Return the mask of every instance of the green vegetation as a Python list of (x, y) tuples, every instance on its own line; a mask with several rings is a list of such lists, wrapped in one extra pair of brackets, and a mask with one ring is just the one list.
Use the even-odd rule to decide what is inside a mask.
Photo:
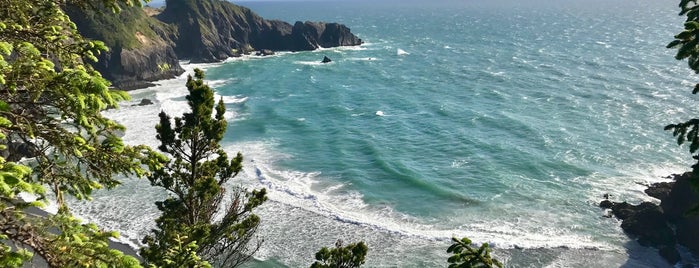
[[(142, 176), (159, 166), (160, 157), (145, 146), (125, 146), (117, 133), (124, 130), (122, 126), (102, 116), (100, 110), (117, 106), (117, 101), (129, 98), (125, 93), (108, 89), (107, 81), (84, 62), (95, 61), (97, 55), (106, 49), (102, 42), (84, 40), (77, 32), (75, 26), (58, 4), (64, 1), (18, 0), (0, 0), (0, 141), (0, 149), (5, 157), (0, 156), (0, 237), (4, 242), (0, 246), (0, 267), (19, 267), (36, 253), (52, 267), (89, 267), (93, 266), (126, 267), (138, 267), (138, 260), (108, 247), (108, 238), (117, 236), (116, 232), (105, 232), (90, 224), (83, 224), (73, 217), (64, 201), (64, 195), (68, 194), (76, 198), (89, 200), (92, 190), (115, 187), (120, 183), (113, 177), (118, 174)], [(29, 209), (45, 205), (47, 186), (55, 197), (59, 209), (57, 214), (41, 218)], [(71, 1), (87, 8), (96, 4), (115, 9), (121, 4), (140, 5), (139, 1), (123, 0)], [(38, 196), (37, 201), (25, 201), (17, 196), (21, 191)], [(17, 150), (12, 144), (22, 144), (28, 149), (24, 151)], [(20, 163), (23, 156), (32, 159)]]
[[(689, 67), (697, 73), (699, 73), (699, 7), (696, 0), (681, 0), (679, 6), (681, 9), (680, 15), (684, 15), (687, 17), (684, 26), (685, 30), (674, 36), (675, 40), (667, 45), (668, 48), (677, 48), (677, 53), (675, 57), (678, 60), (682, 60), (687, 59)], [(675, 124), (670, 124), (665, 127), (665, 130), (672, 130), (674, 135), (677, 139), (678, 146), (688, 141), (689, 145), (689, 150), (693, 157), (697, 162), (692, 167), (692, 176), (690, 180), (695, 189), (699, 189), (699, 153), (696, 152), (699, 150), (699, 118), (694, 118), (687, 121)], [(699, 84), (696, 84), (691, 94), (697, 94), (699, 91)], [(694, 209), (699, 212), (699, 206)]]
[[(196, 266), (214, 264), (219, 267), (234, 267), (248, 260), (259, 247), (261, 242), (249, 244), (254, 240), (256, 228), (261, 220), (251, 211), (266, 200), (266, 189), (255, 190), (250, 193), (241, 187), (225, 188), (227, 182), (241, 171), (243, 158), (240, 153), (230, 160), (219, 144), (226, 130), (227, 123), (224, 117), (225, 109), (222, 99), (215, 105), (213, 91), (205, 84), (203, 71), (196, 69), (194, 78), (190, 75), (186, 84), (189, 92), (186, 98), (192, 111), (174, 119), (174, 127), (170, 117), (164, 112), (160, 112), (160, 122), (156, 127), (158, 140), (162, 143), (157, 149), (170, 155), (173, 159), (148, 177), (152, 185), (165, 188), (171, 195), (167, 200), (155, 203), (162, 214), (156, 221), (157, 229), (143, 240), (148, 246), (140, 251), (149, 264), (165, 267), (179, 266), (182, 262), (171, 263), (161, 257), (166, 253), (178, 248), (195, 251), (197, 255), (187, 254), (172, 254), (176, 256), (192, 256), (186, 260)], [(217, 212), (222, 212), (221, 219), (214, 221), (214, 217)], [(227, 190), (231, 191), (230, 195), (226, 195)], [(229, 205), (222, 206), (227, 200)], [(193, 258), (200, 255), (201, 259)]]
[(311, 268), (354, 268), (359, 267), (364, 263), (368, 248), (363, 242), (353, 243), (343, 247), (341, 239), (335, 243), (335, 247), (331, 249), (324, 247), (314, 255), (316, 260), (311, 266)]
[(465, 237), (460, 240), (456, 238), (452, 238), (453, 244), (447, 249), (447, 253), (451, 253), (455, 254), (448, 258), (449, 268), (487, 268), (498, 267), (502, 268), (504, 266), (498, 260), (494, 259), (490, 256), (490, 249), (488, 244), (484, 243), (477, 249), (471, 247), (472, 241)]
[(166, 63), (161, 63), (163, 64), (158, 64), (158, 68), (161, 72), (165, 72), (169, 70), (170, 70), (171, 66), (170, 65)]
[(156, 31), (166, 32), (171, 27), (147, 15), (141, 7), (122, 4), (118, 6), (120, 11), (118, 14), (105, 14), (110, 8), (103, 5), (99, 5), (93, 9), (85, 9), (77, 10), (74, 8), (67, 8), (72, 21), (80, 26), (82, 33), (86, 36), (94, 39), (103, 41), (108, 47), (117, 47), (127, 49), (137, 48), (153, 42), (162, 42)]

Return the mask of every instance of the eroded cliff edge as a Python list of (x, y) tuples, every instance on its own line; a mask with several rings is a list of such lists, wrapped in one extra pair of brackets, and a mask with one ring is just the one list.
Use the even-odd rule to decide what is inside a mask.
[(98, 12), (87, 12), (68, 7), (66, 10), (82, 34), (88, 38), (104, 41), (111, 51), (100, 56), (100, 61), (94, 66), (118, 88), (127, 89), (141, 88), (150, 85), (149, 81), (171, 78), (183, 72), (178, 60), (189, 60), (194, 63), (216, 62), (256, 50), (289, 51), (299, 51), (312, 50), (322, 47), (353, 46), (362, 44), (362, 40), (353, 34), (347, 26), (337, 23), (313, 22), (297, 22), (293, 25), (282, 21), (264, 19), (249, 9), (226, 1), (216, 0), (167, 0), (165, 8), (160, 10), (145, 8), (124, 7), (121, 13), (113, 15), (110, 11)]

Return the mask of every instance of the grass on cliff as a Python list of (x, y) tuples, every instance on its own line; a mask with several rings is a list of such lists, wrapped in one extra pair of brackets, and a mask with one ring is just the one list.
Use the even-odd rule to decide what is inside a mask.
[(140, 47), (151, 42), (160, 42), (161, 39), (151, 27), (159, 27), (162, 32), (168, 31), (168, 26), (154, 18), (150, 17), (142, 8), (136, 7), (128, 7), (124, 6), (119, 14), (115, 14), (105, 11), (101, 12), (92, 10), (83, 12), (72, 18), (76, 23), (82, 26), (81, 28), (84, 35), (90, 38), (100, 40), (110, 47), (121, 47), (125, 49), (131, 49)]

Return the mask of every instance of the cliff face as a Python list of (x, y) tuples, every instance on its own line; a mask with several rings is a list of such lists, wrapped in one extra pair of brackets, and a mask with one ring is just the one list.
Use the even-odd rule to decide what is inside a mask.
[(189, 59), (193, 62), (215, 62), (253, 50), (269, 49), (275, 51), (291, 51), (312, 50), (322, 47), (330, 47), (360, 45), (362, 41), (350, 32), (350, 29), (343, 25), (335, 23), (309, 22), (304, 23), (298, 22), (293, 26), (285, 22), (274, 20), (265, 20), (247, 8), (235, 5), (226, 1), (210, 0), (167, 0), (165, 10), (157, 17), (163, 22), (176, 25), (178, 30), (178, 37), (175, 41), (178, 56)]
[[(88, 38), (104, 41), (111, 51), (100, 56), (100, 61), (93, 66), (117, 87), (123, 89), (141, 88), (150, 85), (149, 81), (171, 78), (183, 72), (178, 59), (188, 59), (193, 63), (208, 62), (216, 62), (254, 50), (293, 51), (313, 50), (322, 47), (352, 46), (362, 44), (362, 40), (355, 36), (346, 26), (336, 23), (310, 22), (297, 22), (293, 25), (278, 20), (265, 20), (247, 8), (235, 5), (227, 1), (215, 0), (167, 0), (165, 9), (154, 17), (149, 16), (142, 8), (124, 7), (120, 13), (84, 11), (68, 7), (66, 11), (77, 26), (79, 31)], [(157, 13), (150, 9), (150, 14)]]
[(112, 82), (115, 87), (126, 90), (150, 86), (150, 81), (172, 78), (184, 72), (180, 65), (174, 50), (174, 42), (166, 38), (173, 35), (173, 28), (150, 17), (140, 8), (124, 6), (121, 13), (117, 14), (106, 12), (87, 12), (67, 6), (66, 11), (76, 25), (83, 36), (91, 39), (102, 40), (110, 48), (108, 52), (102, 54), (98, 57), (99, 61), (93, 65), (104, 77)]

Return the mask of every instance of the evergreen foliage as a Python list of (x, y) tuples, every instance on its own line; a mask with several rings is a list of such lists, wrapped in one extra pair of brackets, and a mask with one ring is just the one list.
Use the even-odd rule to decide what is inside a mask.
[(335, 247), (331, 249), (324, 247), (314, 255), (316, 260), (311, 266), (311, 268), (353, 268), (360, 267), (365, 261), (365, 257), (368, 251), (368, 247), (363, 242), (353, 243), (343, 247), (341, 240), (337, 240)]
[[(80, 199), (89, 199), (93, 190), (114, 187), (120, 183), (113, 177), (118, 174), (142, 176), (148, 172), (147, 167), (155, 169), (162, 159), (145, 147), (124, 145), (118, 134), (124, 127), (100, 115), (100, 110), (117, 107), (117, 101), (129, 98), (125, 93), (108, 89), (109, 83), (84, 62), (95, 61), (97, 55), (107, 48), (100, 42), (84, 40), (77, 32), (75, 26), (61, 9), (63, 4), (69, 2), (88, 8), (97, 4), (116, 9), (118, 4), (141, 5), (141, 1), (127, 0), (0, 0), (0, 145), (0, 229), (0, 267), (19, 267), (35, 253), (44, 259), (50, 267), (134, 267), (139, 266), (137, 259), (108, 248), (108, 238), (117, 236), (115, 232), (105, 232), (90, 224), (82, 224), (72, 216), (64, 201), (65, 193)], [(59, 207), (59, 214), (43, 217), (30, 212), (30, 208), (44, 205), (46, 192), (44, 185), (52, 192)], [(22, 192), (37, 195), (38, 201), (27, 202), (17, 196)], [(18, 150), (16, 144), (22, 144), (25, 150)]]
[(455, 254), (448, 258), (449, 268), (489, 268), (498, 267), (502, 268), (503, 266), (498, 260), (494, 259), (490, 256), (490, 249), (488, 244), (484, 243), (477, 249), (472, 247), (472, 241), (465, 237), (460, 240), (456, 238), (452, 238), (453, 244), (447, 249), (447, 253), (451, 253)]
[[(248, 260), (259, 247), (261, 242), (253, 243), (260, 218), (251, 211), (266, 200), (265, 189), (248, 192), (240, 187), (233, 187), (231, 194), (227, 196), (226, 183), (241, 171), (243, 158), (240, 152), (230, 160), (219, 144), (226, 130), (227, 123), (224, 118), (225, 108), (221, 99), (215, 106), (213, 91), (204, 83), (204, 72), (196, 68), (194, 78), (190, 75), (186, 83), (189, 93), (186, 98), (191, 111), (175, 118), (174, 123), (166, 113), (160, 112), (160, 123), (156, 126), (157, 138), (161, 143), (158, 148), (172, 157), (171, 161), (148, 177), (152, 185), (165, 188), (172, 196), (156, 204), (162, 215), (156, 220), (157, 228), (143, 240), (147, 247), (141, 250), (141, 254), (149, 264), (164, 267), (173, 267), (181, 264), (165, 262), (162, 258), (164, 254), (174, 249), (195, 251), (200, 258), (190, 255), (188, 259), (195, 266), (206, 266), (212, 264), (222, 267), (234, 267)], [(223, 207), (225, 197), (230, 197), (227, 205)], [(222, 214), (219, 220), (214, 220), (217, 213)]]
[[(674, 36), (675, 40), (668, 44), (666, 48), (676, 48), (678, 53), (674, 56), (678, 60), (682, 60), (687, 59), (688, 65), (695, 73), (699, 73), (699, 6), (697, 6), (697, 0), (681, 0), (679, 6), (681, 9), (680, 15), (686, 16), (686, 21), (684, 24), (684, 30), (678, 34)], [(670, 124), (665, 127), (665, 130), (672, 130), (674, 135), (677, 139), (678, 146), (689, 142), (689, 150), (693, 158), (698, 161), (692, 165), (692, 174), (690, 181), (695, 189), (699, 189), (699, 153), (696, 152), (699, 150), (699, 118), (694, 118), (687, 121), (675, 124)], [(696, 84), (691, 94), (697, 94), (699, 91), (699, 84)], [(699, 212), (699, 207), (695, 208)]]

